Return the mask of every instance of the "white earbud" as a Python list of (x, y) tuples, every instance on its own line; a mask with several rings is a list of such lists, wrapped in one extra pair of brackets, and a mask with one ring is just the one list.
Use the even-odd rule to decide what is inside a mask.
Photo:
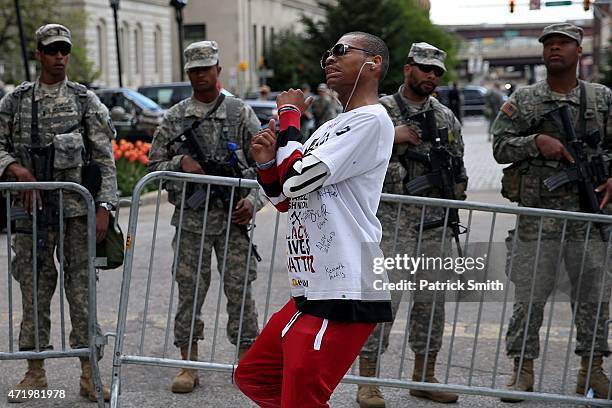
[(368, 62), (364, 62), (364, 65), (368, 64), (371, 65), (370, 69), (373, 70), (375, 69), (375, 63), (371, 61), (366, 61)]

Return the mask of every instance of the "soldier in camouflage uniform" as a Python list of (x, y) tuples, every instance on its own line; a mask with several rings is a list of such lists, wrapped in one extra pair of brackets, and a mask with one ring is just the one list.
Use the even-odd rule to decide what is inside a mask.
[[(581, 53), (582, 29), (571, 24), (564, 23), (547, 26), (538, 40), (543, 43), (543, 59), (547, 69), (547, 79), (516, 91), (501, 109), (493, 126), (493, 154), (498, 163), (513, 163), (503, 171), (502, 195), (524, 206), (582, 212), (578, 186), (574, 183), (568, 183), (551, 192), (543, 185), (544, 180), (564, 169), (573, 159), (565, 147), (568, 139), (554, 113), (562, 104), (569, 107), (578, 138), (583, 140), (589, 158), (602, 154), (609, 159), (612, 145), (609, 117), (612, 105), (612, 92), (605, 86), (577, 80), (575, 73)], [(588, 239), (589, 247), (582, 274), (582, 253), (587, 232), (587, 223), (568, 222), (563, 247), (561, 243), (562, 220), (543, 219), (541, 242), (538, 246), (539, 217), (522, 217), (517, 231), (511, 230), (507, 241), (509, 249), (515, 237), (517, 242), (513, 255), (509, 250), (507, 272), (515, 286), (516, 298), (506, 337), (506, 349), (508, 356), (514, 359), (514, 373), (508, 384), (508, 388), (532, 392), (534, 380), (533, 362), (539, 355), (539, 331), (542, 325), (545, 303), (555, 285), (558, 259), (561, 251), (571, 285), (571, 305), (576, 314), (576, 354), (582, 357), (575, 391), (582, 393), (591, 386), (598, 398), (607, 398), (609, 382), (602, 368), (602, 357), (610, 354), (607, 340), (603, 335), (605, 321), (609, 318), (609, 304), (610, 290), (609, 279), (602, 280), (605, 249), (598, 228), (594, 226)], [(607, 194), (612, 193), (612, 178), (596, 189)], [(590, 385), (585, 386), (590, 357), (593, 358), (590, 376)], [(535, 270), (534, 262), (539, 245), (539, 262)], [(608, 202), (606, 197), (601, 203), (602, 207)], [(528, 318), (529, 326), (525, 332), (525, 323)], [(503, 399), (514, 402), (518, 399)]]
[[(71, 33), (66, 27), (56, 24), (47, 24), (36, 31), (37, 48), (35, 57), (41, 64), (41, 74), (35, 83), (25, 82), (0, 101), (0, 175), (5, 179), (27, 182), (37, 182), (29, 149), (33, 147), (54, 146), (53, 175), (51, 181), (82, 183), (81, 171), (86, 153), (91, 154), (91, 159), (99, 164), (102, 175), (101, 188), (94, 198), (96, 203), (96, 235), (98, 242), (105, 236), (109, 222), (109, 212), (117, 202), (116, 172), (111, 143), (115, 133), (106, 108), (95, 95), (84, 86), (67, 80), (66, 67), (70, 59)], [(77, 193), (64, 192), (64, 260), (66, 297), (69, 303), (72, 328), (69, 339), (71, 348), (89, 348), (88, 329), (88, 283), (87, 210), (84, 202)], [(19, 338), (19, 350), (24, 351), (35, 350), (35, 344), (32, 243), (32, 234), (16, 233), (13, 242), (14, 257), (12, 271), (21, 288), (23, 313)], [(50, 322), (50, 304), (57, 285), (57, 272), (54, 262), (54, 253), (59, 244), (59, 233), (56, 228), (38, 230), (38, 237), (44, 239), (44, 253), (37, 271), (38, 333), (40, 351), (54, 348), (49, 342)], [(47, 389), (47, 382), (43, 360), (28, 360), (28, 372), (15, 389)], [(95, 401), (95, 392), (91, 378), (91, 366), (88, 359), (81, 359), (82, 371), (80, 385), (80, 393)], [(26, 192), (16, 199), (15, 205), (22, 206), (27, 212), (32, 213), (32, 192)], [(45, 195), (49, 198), (41, 201), (42, 193), (37, 192), (37, 205), (55, 207), (59, 205), (57, 195)], [(32, 221), (18, 221), (17, 228), (32, 230)], [(38, 112), (33, 122), (33, 107)], [(108, 389), (104, 389), (105, 399), (109, 397)], [(23, 402), (18, 397), (10, 402)]]
[[(182, 183), (169, 182), (165, 185), (169, 193), (169, 201), (176, 206), (171, 223), (176, 229), (172, 247), (179, 250), (176, 268), (176, 279), (179, 289), (179, 298), (174, 330), (176, 346), (180, 348), (183, 359), (197, 360), (197, 341), (203, 339), (204, 324), (199, 314), (210, 283), (211, 273), (211, 255), (214, 247), (219, 273), (225, 267), (223, 278), (224, 291), (228, 299), (227, 308), (228, 315), (227, 334), (233, 344), (237, 345), (249, 241), (236, 225), (248, 225), (254, 210), (262, 207), (262, 200), (257, 197), (256, 190), (250, 192), (247, 197), (239, 198), (229, 224), (227, 220), (227, 211), (220, 199), (210, 200), (202, 257), (201, 277), (198, 289), (195, 324), (191, 347), (191, 356), (188, 357), (194, 295), (198, 266), (205, 205), (196, 210), (192, 209), (185, 203), (179, 241), (179, 219), (181, 208)], [(196, 130), (196, 135), (202, 139), (210, 154), (220, 161), (228, 161), (228, 142), (237, 143), (239, 148), (249, 148), (251, 136), (259, 131), (260, 123), (250, 107), (238, 99), (220, 94), (216, 87), (217, 78), (220, 71), (217, 42), (203, 41), (189, 45), (184, 52), (186, 63), (185, 67), (194, 91), (193, 96), (182, 101), (169, 110), (155, 133), (151, 148), (149, 170), (181, 171), (198, 174), (207, 174), (207, 169), (200, 166), (181, 143), (168, 144), (196, 121), (202, 121)], [(256, 260), (250, 257), (248, 280), (239, 350), (239, 357), (245, 352), (258, 334), (257, 312), (251, 293), (251, 283), (256, 277)], [(183, 369), (174, 379), (172, 385), (173, 392), (191, 392), (199, 380), (196, 371)], [(253, 161), (238, 149), (240, 159), (249, 166), (247, 177), (254, 177)], [(228, 258), (224, 261), (226, 229), (230, 224)]]
[[(426, 43), (415, 43), (411, 47), (404, 66), (404, 83), (395, 95), (382, 97), (380, 101), (385, 107), (395, 125), (395, 136), (394, 147), (383, 187), (383, 193), (406, 194), (405, 183), (432, 171), (427, 164), (417, 160), (415, 156), (426, 155), (432, 147), (433, 137), (424, 126), (423, 113), (433, 110), (438, 128), (447, 128), (450, 152), (460, 160), (463, 156), (464, 146), (459, 122), (450, 110), (430, 95), (446, 70), (444, 63), (446, 53)], [(444, 300), (443, 293), (434, 294), (421, 292), (416, 294), (410, 318), (410, 332), (409, 343), (415, 355), (413, 380), (421, 382), (423, 369), (426, 364), (425, 382), (437, 382), (434, 376), (435, 357), (441, 346), (444, 326)], [(377, 215), (383, 227), (381, 247), (385, 257), (393, 257), (397, 254), (415, 255), (418, 241), (418, 228), (421, 218), (421, 206), (404, 206), (398, 219), (397, 204), (381, 202)], [(392, 323), (378, 325), (365, 344), (360, 355), (360, 374), (364, 376), (375, 376), (377, 360), (382, 334), (382, 354), (387, 348)], [(427, 256), (440, 256), (442, 227), (424, 231), (420, 245), (420, 254)], [(375, 386), (360, 385), (358, 392), (360, 407), (385, 407), (381, 391)], [(459, 396), (451, 393), (410, 390), (412, 395), (428, 398), (440, 402), (455, 402)], [(445, 210), (429, 208), (425, 215), (425, 222), (444, 219)], [(402, 279), (412, 279), (406, 271), (387, 270), (390, 282), (398, 282)], [(456, 198), (464, 199), (467, 180), (465, 169), (461, 164), (461, 177), (466, 181), (456, 186)], [(394, 317), (402, 296), (402, 291), (392, 291), (392, 305)], [(434, 317), (429, 348), (427, 340), (433, 303)], [(422, 195), (432, 197), (441, 197), (438, 188)], [(430, 271), (416, 272), (416, 279), (424, 279)], [(449, 230), (446, 235), (449, 239), (445, 246), (448, 252), (451, 247)], [(396, 227), (398, 232), (397, 242), (394, 243)]]

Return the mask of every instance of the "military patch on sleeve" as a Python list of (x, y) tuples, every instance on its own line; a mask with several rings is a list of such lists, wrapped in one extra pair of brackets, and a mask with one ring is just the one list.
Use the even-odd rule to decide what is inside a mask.
[(518, 110), (518, 108), (513, 103), (509, 102), (505, 102), (501, 109), (501, 111), (507, 115), (510, 119)]
[(110, 117), (110, 115), (107, 119), (107, 124), (109, 128), (112, 132), (112, 138), (115, 139), (116, 139), (117, 135), (116, 128), (115, 128), (113, 123)]

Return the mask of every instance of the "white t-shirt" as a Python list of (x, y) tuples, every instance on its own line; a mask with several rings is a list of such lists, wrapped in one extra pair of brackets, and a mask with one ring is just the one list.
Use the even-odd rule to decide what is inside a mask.
[(382, 235), (381, 225), (376, 216), (386, 171), (393, 146), (394, 127), (383, 105), (377, 104), (362, 107), (343, 113), (322, 125), (304, 145), (304, 155), (310, 153), (328, 166), (330, 173), (322, 188), (300, 197), (290, 199), (287, 222), (287, 266), (292, 296), (304, 296), (310, 300), (333, 299), (371, 300), (387, 300), (391, 298), (388, 291), (378, 291), (374, 289), (374, 280), (387, 278), (373, 273), (373, 258), (383, 256), (379, 245)]

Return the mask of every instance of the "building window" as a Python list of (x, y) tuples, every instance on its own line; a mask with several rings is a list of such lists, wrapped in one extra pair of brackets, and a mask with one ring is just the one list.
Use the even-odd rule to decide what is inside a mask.
[(253, 52), (252, 56), (252, 60), (250, 64), (251, 65), (251, 69), (255, 69), (258, 65), (259, 54), (258, 49), (259, 49), (258, 45), (257, 30), (257, 26), (255, 23), (252, 28), (253, 38), (252, 48)]
[(108, 56), (107, 29), (105, 21), (101, 19), (96, 27), (97, 41), (97, 62), (98, 68), (101, 72), (105, 83), (108, 84), (109, 83)]
[(206, 40), (206, 24), (185, 24), (183, 27), (184, 39), (183, 50), (187, 46), (192, 43)]
[(122, 72), (124, 79), (128, 80), (124, 82), (131, 82), (131, 69), (130, 58), (128, 54), (129, 46), (129, 25), (125, 22), (121, 28), (120, 36), (121, 42), (120, 46), (121, 50), (121, 58)]
[(161, 80), (162, 72), (162, 31), (160, 26), (156, 26), (154, 33), (154, 72), (159, 75)]
[(270, 54), (271, 54), (274, 47), (275, 36), (275, 32), (274, 27), (271, 27), (270, 30), (270, 36), (268, 52), (269, 53), (268, 58), (270, 58)]
[(262, 56), (265, 60), (267, 57), (268, 50), (267, 37), (266, 26), (262, 26)]
[(137, 76), (143, 74), (143, 32), (142, 27), (139, 23), (134, 31), (134, 71)]

